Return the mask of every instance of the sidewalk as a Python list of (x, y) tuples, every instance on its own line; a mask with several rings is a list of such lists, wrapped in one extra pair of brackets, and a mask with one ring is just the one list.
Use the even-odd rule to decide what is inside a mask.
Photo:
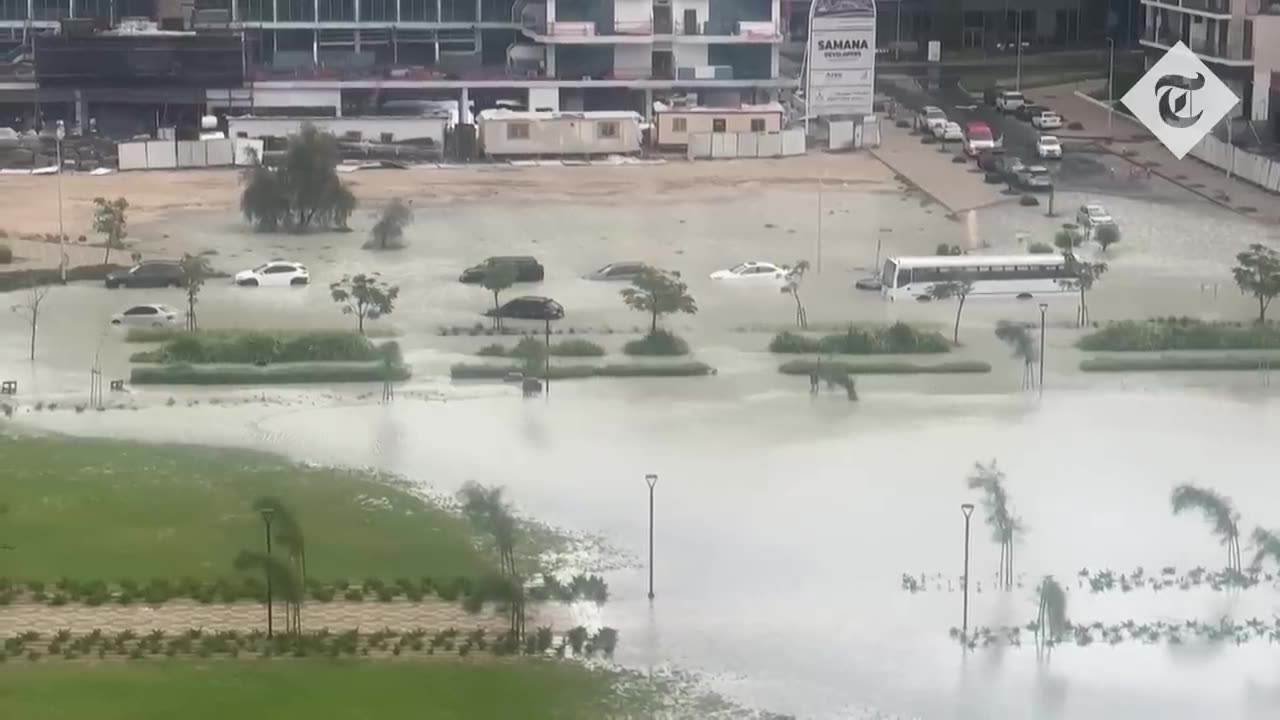
[(940, 152), (938, 144), (921, 144), (921, 137), (911, 135), (909, 129), (898, 128), (887, 118), (882, 124), (880, 147), (870, 150), (871, 154), (947, 209), (952, 214), (1011, 200), (1000, 192), (1005, 186), (984, 184), (982, 173), (976, 171), (974, 162), (953, 163), (952, 158), (962, 154), (960, 142), (948, 143), (947, 152)]
[[(1139, 123), (1117, 111), (1112, 114), (1113, 142), (1101, 144), (1103, 148), (1139, 166), (1150, 168), (1154, 174), (1223, 206), (1267, 224), (1280, 226), (1280, 197), (1243, 180), (1227, 178), (1226, 173), (1189, 156), (1179, 161)], [(1103, 106), (1077, 96), (1077, 90), (1085, 94), (1102, 86), (1100, 82), (1083, 82), (1031, 90), (1026, 93), (1030, 101), (1048, 106), (1059, 112), (1070, 122), (1080, 122), (1084, 130), (1073, 131), (1065, 128), (1054, 133), (1064, 139), (1106, 137), (1108, 111)]]

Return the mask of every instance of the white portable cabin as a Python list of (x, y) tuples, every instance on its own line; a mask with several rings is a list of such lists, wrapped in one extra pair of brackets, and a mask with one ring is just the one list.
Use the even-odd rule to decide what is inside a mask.
[(447, 129), (450, 124), (450, 116), (443, 111), (430, 114), (407, 116), (286, 117), (276, 116), (243, 116), (226, 118), (231, 138), (285, 138), (299, 133), (304, 124), (309, 124), (340, 139), (385, 143), (413, 141), (418, 142), (428, 141), (438, 147), (443, 147)]
[(640, 151), (642, 117), (636, 112), (612, 111), (572, 112), (518, 111), (503, 109), (491, 109), (479, 112), (478, 119), (480, 144), (484, 155), (491, 157), (604, 155), (615, 154), (634, 154)]

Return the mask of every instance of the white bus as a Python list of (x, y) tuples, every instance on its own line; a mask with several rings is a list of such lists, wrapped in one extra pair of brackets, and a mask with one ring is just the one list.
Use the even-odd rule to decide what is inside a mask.
[(1064, 287), (1063, 282), (1073, 277), (1063, 256), (1056, 254), (1047, 254), (997, 256), (979, 255), (890, 257), (884, 264), (881, 277), (881, 294), (891, 300), (928, 300), (931, 286), (965, 277), (974, 280), (970, 297), (1008, 297), (1022, 300), (1041, 299), (1075, 292), (1074, 288)]

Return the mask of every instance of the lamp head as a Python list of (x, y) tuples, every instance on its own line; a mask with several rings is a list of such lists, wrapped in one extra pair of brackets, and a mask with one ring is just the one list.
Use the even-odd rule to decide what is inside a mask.
[(1046, 303), (1040, 303), (1038, 308), (1042, 311), (1040, 312), (1044, 312), (1048, 309), (1048, 304)]
[(646, 482), (651, 490), (654, 488), (659, 477), (655, 474), (647, 474), (645, 477)]
[(961, 507), (962, 512), (966, 518), (969, 518), (973, 511), (975, 506), (971, 503), (963, 503)]

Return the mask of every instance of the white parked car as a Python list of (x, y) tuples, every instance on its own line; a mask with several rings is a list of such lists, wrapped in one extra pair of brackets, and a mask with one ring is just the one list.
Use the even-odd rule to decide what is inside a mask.
[(1063, 154), (1061, 142), (1056, 136), (1044, 135), (1037, 138), (1036, 149), (1037, 156), (1042, 159), (1061, 159)]
[(711, 280), (746, 282), (768, 281), (777, 283), (785, 281), (789, 271), (786, 267), (767, 262), (753, 261), (748, 261), (729, 269), (713, 272), (710, 276)]
[(1083, 228), (1090, 229), (1100, 225), (1115, 223), (1113, 219), (1103, 205), (1095, 203), (1090, 203), (1080, 207), (1077, 213), (1076, 219), (1076, 223)]
[(921, 110), (921, 121), (925, 128), (931, 133), (937, 135), (939, 132), (939, 128), (945, 127), (947, 121), (947, 117), (944, 111), (937, 107), (933, 106), (927, 106)]
[(1008, 113), (1016, 111), (1025, 104), (1025, 98), (1021, 92), (1013, 91), (1003, 91), (997, 97), (995, 103), (998, 110), (1002, 113)]
[(947, 122), (941, 129), (935, 132), (939, 138), (949, 142), (954, 141), (958, 142), (964, 140), (964, 134), (959, 124), (955, 122)]
[(1032, 125), (1037, 128), (1042, 130), (1055, 129), (1061, 128), (1063, 124), (1061, 116), (1055, 112), (1046, 110), (1032, 116), (1031, 121)]
[(310, 279), (308, 270), (304, 265), (294, 262), (279, 260), (273, 260), (251, 269), (237, 273), (234, 278), (235, 284), (242, 286), (294, 286), (307, 285)]
[(111, 320), (111, 325), (142, 327), (162, 327), (175, 324), (179, 321), (179, 312), (169, 306), (161, 304), (144, 304), (134, 306), (114, 315)]

